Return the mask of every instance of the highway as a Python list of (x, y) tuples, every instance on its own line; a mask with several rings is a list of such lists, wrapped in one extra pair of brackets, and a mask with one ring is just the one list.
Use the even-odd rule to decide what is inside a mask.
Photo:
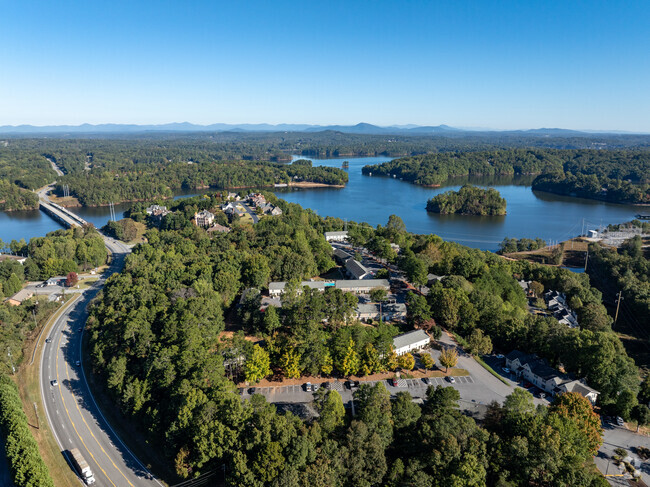
[[(51, 340), (44, 345), (40, 366), (41, 394), (47, 420), (63, 453), (69, 461), (69, 449), (78, 448), (93, 471), (97, 486), (129, 487), (144, 486), (162, 486), (127, 448), (105, 419), (92, 396), (81, 365), (83, 328), (87, 319), (87, 305), (103, 286), (106, 278), (121, 269), (130, 248), (121, 242), (105, 237), (105, 243), (113, 255), (111, 267), (98, 282), (57, 318), (47, 336)], [(59, 385), (51, 385), (54, 379)]]

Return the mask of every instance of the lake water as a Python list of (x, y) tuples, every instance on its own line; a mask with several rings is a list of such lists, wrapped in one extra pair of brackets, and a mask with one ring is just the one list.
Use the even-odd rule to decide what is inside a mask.
[[(360, 222), (365, 221), (374, 226), (378, 224), (385, 225), (390, 215), (394, 213), (403, 219), (409, 231), (426, 234), (433, 233), (468, 246), (488, 250), (496, 250), (504, 237), (524, 237), (560, 241), (581, 233), (584, 219), (586, 229), (594, 229), (601, 225), (630, 221), (638, 211), (637, 207), (612, 204), (531, 191), (532, 176), (458, 179), (441, 188), (426, 188), (391, 178), (361, 175), (363, 165), (390, 161), (386, 156), (373, 158), (311, 159), (315, 165), (341, 167), (343, 160), (349, 161), (349, 181), (345, 188), (326, 188), (278, 190), (275, 194), (286, 200), (314, 210), (321, 216), (332, 216)], [(431, 214), (425, 210), (427, 200), (437, 194), (451, 189), (456, 190), (467, 181), (482, 187), (495, 186), (507, 201), (507, 216), (496, 217)], [(42, 235), (63, 227), (42, 212), (36, 210), (0, 213), (0, 238), (5, 242)], [(71, 209), (76, 213), (99, 228), (109, 220), (109, 207)], [(116, 215), (120, 219), (130, 203), (115, 206)], [(176, 194), (175, 199), (201, 193), (196, 191), (183, 191)]]
[[(373, 225), (386, 224), (390, 215), (395, 214), (402, 218), (410, 232), (425, 234), (434, 233), (447, 240), (452, 240), (468, 246), (488, 250), (496, 250), (504, 237), (531, 238), (540, 237), (548, 241), (560, 241), (581, 234), (584, 218), (585, 230), (612, 223), (619, 223), (631, 220), (638, 211), (638, 207), (612, 204), (531, 191), (532, 176), (457, 179), (440, 188), (426, 188), (392, 178), (362, 175), (361, 170), (364, 165), (386, 162), (392, 159), (385, 157), (366, 158), (329, 159), (323, 160), (311, 159), (315, 165), (341, 167), (343, 160), (349, 161), (349, 181), (344, 189), (325, 188), (302, 190), (284, 190), (275, 192), (280, 197), (314, 210), (321, 216), (332, 216), (360, 222), (365, 221)], [(457, 190), (467, 181), (482, 187), (494, 186), (507, 201), (507, 215), (499, 217), (433, 214), (425, 210), (427, 200), (444, 191)]]

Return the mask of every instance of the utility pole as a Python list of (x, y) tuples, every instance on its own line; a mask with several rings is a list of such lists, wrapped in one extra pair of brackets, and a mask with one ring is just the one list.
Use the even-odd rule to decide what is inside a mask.
[(582, 220), (582, 229), (581, 236), (584, 236), (584, 217)]
[(616, 324), (619, 312), (620, 302), (624, 299), (622, 296), (622, 291), (619, 291), (616, 296), (617, 296), (616, 303), (617, 306), (616, 307), (615, 319), (614, 324)]
[(586, 252), (585, 264), (584, 269), (586, 273), (588, 261), (588, 249)]

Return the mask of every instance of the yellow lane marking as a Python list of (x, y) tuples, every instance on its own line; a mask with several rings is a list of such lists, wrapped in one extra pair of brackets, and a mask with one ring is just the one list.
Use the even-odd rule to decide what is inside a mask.
[[(58, 386), (63, 405), (69, 420), (87, 452), (88, 452), (98, 467), (104, 474), (114, 487), (118, 487), (113, 482), (108, 475), (99, 464), (92, 453), (87, 446), (78, 431), (74, 422), (71, 418), (64, 399), (63, 395), (61, 391), (61, 385)], [(59, 381), (59, 377), (58, 360), (59, 356), (60, 344), (62, 338), (62, 334), (61, 332), (57, 345), (57, 349), (55, 363), (57, 382)]]
[[(102, 451), (113, 465), (118, 472), (123, 476), (130, 486), (134, 487), (134, 486), (125, 475), (121, 470), (113, 461), (104, 449), (97, 439), (89, 426), (80, 410), (78, 402), (75, 395), (71, 392), (72, 395), (75, 399), (75, 404), (78, 411), (84, 423), (87, 427), (91, 435), (95, 440)], [(70, 380), (69, 372), (69, 368), (66, 366), (66, 375), (68, 380)]]

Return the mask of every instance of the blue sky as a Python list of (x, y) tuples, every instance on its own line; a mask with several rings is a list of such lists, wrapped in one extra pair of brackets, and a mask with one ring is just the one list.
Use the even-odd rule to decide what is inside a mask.
[(650, 2), (617, 1), (330, 1), (324, 2), (110, 1), (0, 1), (0, 124), (161, 123), (187, 121), (195, 123), (275, 123), (348, 124), (367, 122), (382, 125), (414, 123), (502, 129), (552, 127), (650, 132)]

